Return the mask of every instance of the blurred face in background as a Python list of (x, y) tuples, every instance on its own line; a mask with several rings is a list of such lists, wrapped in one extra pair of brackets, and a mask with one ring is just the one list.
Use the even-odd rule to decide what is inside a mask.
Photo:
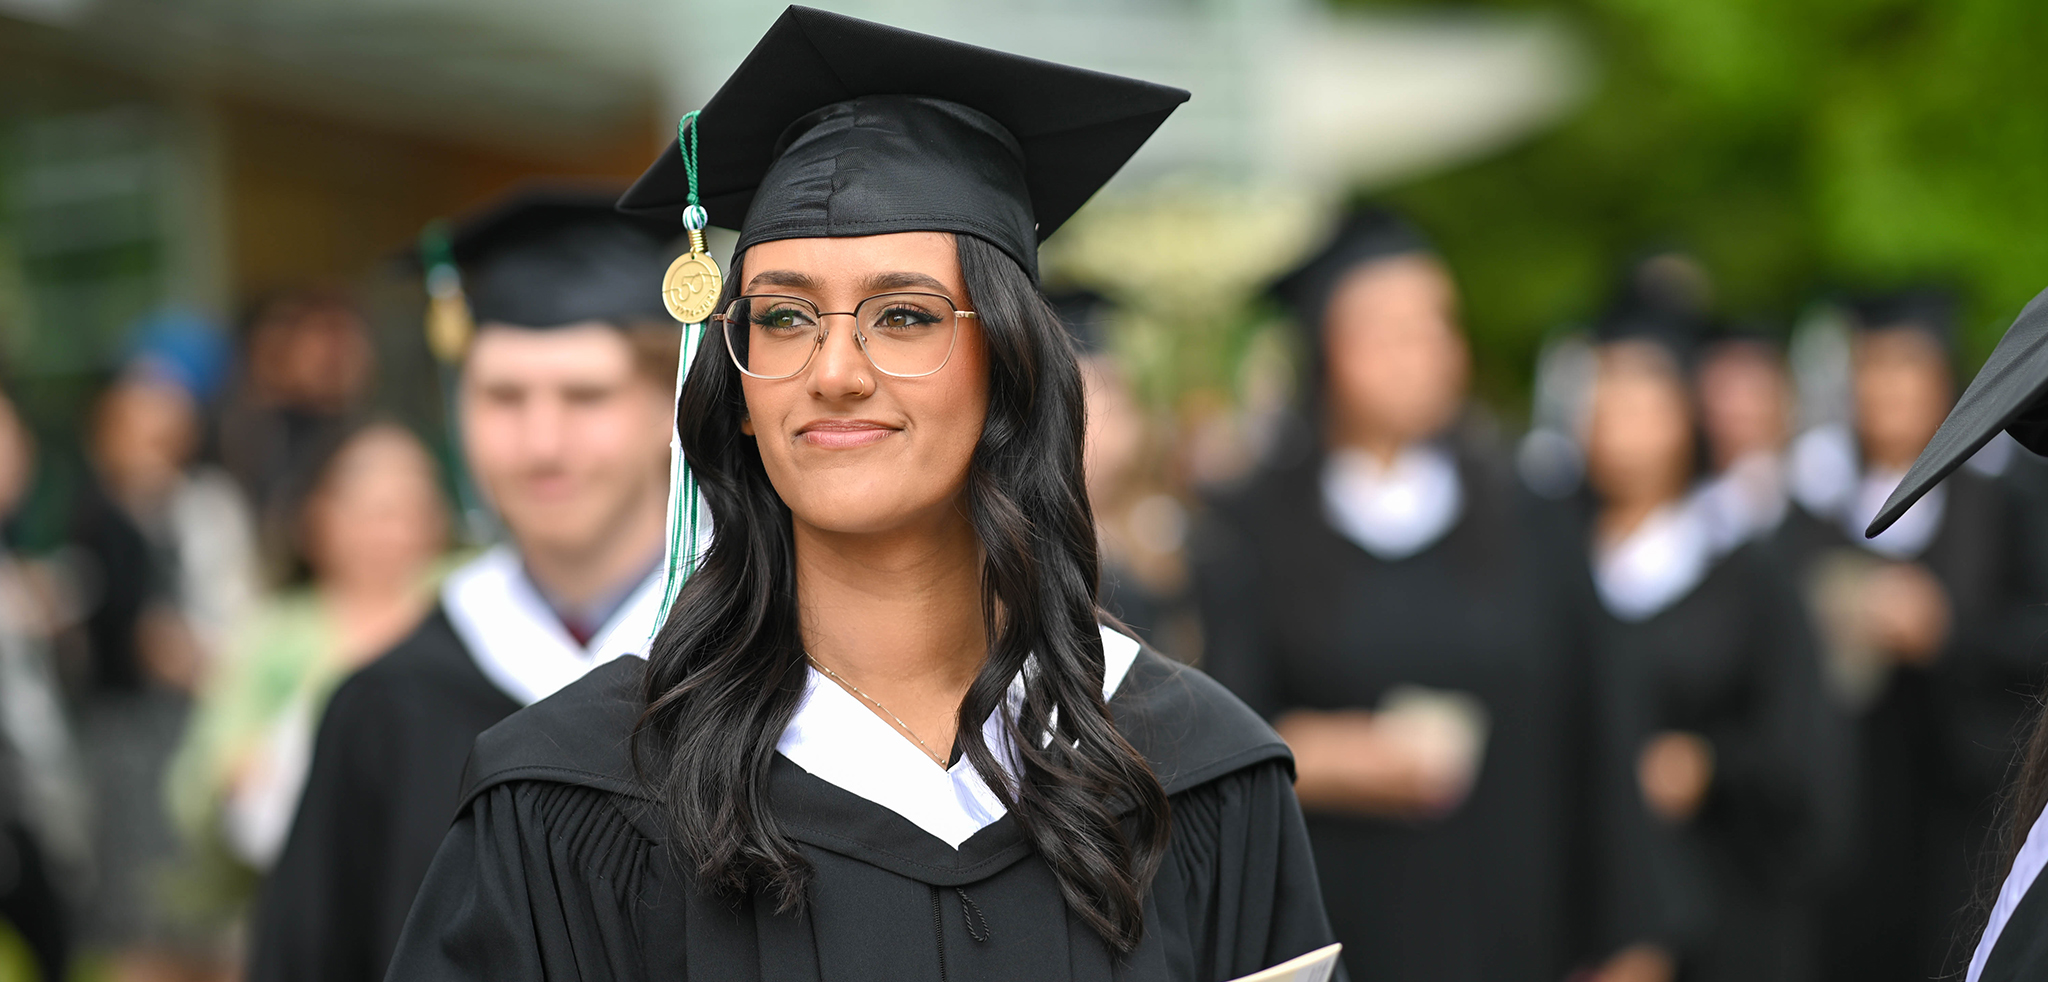
[(304, 529), (307, 557), (316, 579), (325, 585), (416, 586), (447, 543), (448, 517), (433, 459), (412, 435), (398, 426), (378, 425), (354, 434), (337, 452), (305, 506)]
[(1107, 507), (1128, 482), (1142, 455), (1146, 441), (1146, 421), (1144, 413), (1119, 366), (1107, 355), (1095, 355), (1080, 358), (1086, 401), (1085, 473), (1090, 500), (1098, 510)]
[(1791, 381), (1782, 359), (1773, 348), (1761, 342), (1735, 341), (1721, 344), (1710, 352), (1698, 373), (1701, 420), (1715, 469), (1723, 469), (1751, 453), (1777, 454), (1788, 439), (1793, 408)]
[(1464, 402), (1469, 374), (1470, 353), (1458, 325), (1455, 285), (1440, 261), (1425, 254), (1380, 259), (1355, 269), (1335, 288), (1325, 312), (1322, 337), (1326, 359), (1332, 435), (1336, 442), (1389, 456), (1405, 445), (1435, 437), (1454, 421)]
[(199, 408), (189, 393), (178, 385), (147, 374), (131, 374), (120, 379), (101, 396), (94, 422), (91, 447), (94, 463), (112, 493), (130, 507), (148, 506), (169, 492), (198, 447), (200, 432)]
[(1684, 494), (1691, 480), (1694, 448), (1693, 421), (1689, 396), (1676, 364), (1664, 349), (1644, 342), (1623, 341), (1606, 345), (1601, 352), (1591, 402), (1586, 435), (1587, 474), (1590, 485), (1609, 505), (1649, 505), (1675, 500)]
[(11, 515), (26, 496), (33, 478), (35, 458), (35, 446), (33, 438), (10, 398), (0, 394), (0, 516)]
[(371, 379), (374, 357), (367, 324), (355, 308), (339, 297), (316, 294), (284, 296), (266, 305), (252, 326), (248, 347), (249, 375), (259, 399), (271, 404), (320, 413), (339, 413), (359, 402)]
[(477, 334), (465, 359), (461, 389), (461, 426), (468, 463), (479, 485), (521, 549), (577, 556), (606, 549), (613, 536), (627, 534), (647, 508), (664, 509), (672, 407), (670, 390), (646, 371), (632, 341), (621, 330), (597, 322), (542, 331), (486, 324)]
[(1857, 430), (1865, 457), (1872, 466), (1904, 471), (1930, 440), (1954, 402), (1954, 384), (1945, 348), (1935, 338), (1920, 330), (1904, 327), (1863, 332), (1855, 343), (1853, 380)]

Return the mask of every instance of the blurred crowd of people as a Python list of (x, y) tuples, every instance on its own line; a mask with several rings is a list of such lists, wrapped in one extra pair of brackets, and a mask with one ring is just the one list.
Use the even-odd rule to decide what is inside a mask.
[[(259, 302), (239, 333), (176, 311), (137, 324), (125, 361), (96, 397), (84, 434), (90, 479), (65, 510), (65, 545), (34, 556), (6, 555), (0, 603), (8, 612), (0, 649), (9, 842), (6, 910), (44, 978), (62, 978), (70, 955), (89, 978), (166, 979), (230, 978), (239, 959), (237, 926), (260, 873), (276, 858), (294, 813), (323, 699), (340, 679), (408, 633), (426, 608), (434, 573), (450, 542), (440, 466), (411, 431), (378, 418), (365, 399), (373, 367), (368, 323), (344, 295), (309, 290)], [(0, 508), (12, 514), (36, 479), (38, 448), (9, 398), (0, 397)]]
[[(1145, 466), (1170, 438), (1113, 357), (1114, 311), (1097, 297), (1061, 302), (1090, 382), (1089, 482), (1106, 554), (1103, 606), (1171, 654), (1195, 661), (1272, 721), (1291, 746), (1328, 908), (1353, 979), (1904, 980), (1955, 971), (1969, 950), (1971, 909), (2004, 844), (1991, 841), (2003, 781), (2048, 656), (2048, 466), (1997, 442), (1876, 540), (1860, 532), (1941, 421), (1956, 394), (1953, 305), (1932, 289), (1838, 298), (1791, 335), (1717, 321), (1706, 270), (1680, 254), (1651, 255), (1620, 274), (1612, 302), (1585, 331), (1562, 332), (1544, 349), (1528, 433), (1510, 441), (1472, 401), (1455, 270), (1400, 217), (1373, 209), (1346, 218), (1328, 245), (1273, 289), (1300, 332), (1300, 407), (1253, 472), (1223, 487), (1163, 487)], [(226, 979), (241, 973), (252, 902), (294, 831), (329, 696), (353, 674), (433, 624), (478, 652), (492, 645), (440, 593), (457, 545), (446, 475), (425, 442), (368, 403), (376, 362), (367, 323), (345, 295), (307, 291), (266, 298), (234, 333), (177, 313), (148, 319), (95, 403), (89, 429), (90, 492), (71, 503), (66, 546), (30, 557), (0, 552), (0, 911), (48, 979), (83, 951), (113, 979)], [(647, 341), (629, 331), (625, 347), (569, 332), (498, 342), (489, 364), (513, 381), (478, 382), (464, 424), (470, 464), (546, 453), (519, 373), (574, 370), (573, 343), (615, 362), (622, 409), (594, 412), (603, 384), (569, 380), (553, 438), (594, 459), (589, 483), (616, 488), (583, 519), (554, 485), (481, 475), (525, 571), (579, 656), (645, 580), (657, 546), (673, 331)], [(12, 406), (0, 398), (0, 512), (14, 511), (35, 479), (39, 448)], [(501, 691), (469, 733), (557, 687), (484, 668)], [(640, 316), (603, 311), (499, 317), (535, 328)], [(532, 291), (531, 272), (497, 289)]]
[(2003, 437), (1875, 540), (1862, 533), (1955, 400), (1954, 303), (1937, 289), (1833, 297), (1789, 336), (1716, 320), (1707, 271), (1681, 253), (1649, 255), (1620, 274), (1609, 306), (1584, 330), (1560, 333), (1544, 350), (1530, 432), (1510, 446), (1471, 404), (1455, 274), (1415, 228), (1381, 210), (1354, 214), (1328, 247), (1275, 288), (1300, 330), (1306, 366), (1299, 439), (1235, 486), (1206, 490), (1188, 553), (1191, 604), (1203, 624), (1202, 666), (1272, 720), (1291, 746), (1331, 919), (1356, 979), (1552, 979), (1587, 971), (1605, 979), (1925, 979), (1961, 971), (2009, 845), (1994, 840), (1999, 796), (2048, 660), (2048, 553), (2041, 463)]

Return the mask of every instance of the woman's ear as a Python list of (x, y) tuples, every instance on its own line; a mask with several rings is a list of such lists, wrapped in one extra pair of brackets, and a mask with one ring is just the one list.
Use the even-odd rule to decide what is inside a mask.
[(756, 436), (755, 431), (751, 419), (750, 413), (743, 411), (742, 417), (739, 428), (742, 433), (749, 436)]

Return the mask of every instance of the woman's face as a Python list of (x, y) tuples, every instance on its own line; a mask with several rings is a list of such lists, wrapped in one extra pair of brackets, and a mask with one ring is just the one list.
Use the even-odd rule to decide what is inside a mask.
[(1350, 273), (1330, 296), (1323, 327), (1334, 422), (1341, 440), (1405, 444), (1432, 438), (1453, 422), (1465, 398), (1470, 356), (1458, 326), (1456, 289), (1445, 267), (1432, 257), (1399, 256), (1366, 264)]
[(1621, 342), (1608, 345), (1601, 355), (1592, 398), (1586, 443), (1589, 482), (1597, 493), (1612, 503), (1643, 503), (1673, 500), (1684, 493), (1691, 476), (1693, 445), (1692, 416), (1686, 388), (1674, 365), (1661, 351), (1639, 342)]
[(308, 559), (317, 577), (324, 583), (408, 587), (418, 583), (446, 544), (447, 518), (432, 459), (415, 438), (398, 427), (378, 425), (355, 435), (337, 452), (317, 492), (309, 499), (305, 515)]
[(1933, 436), (1953, 404), (1953, 384), (1946, 353), (1937, 341), (1922, 332), (1908, 327), (1866, 332), (1856, 340), (1854, 363), (1854, 388), (1858, 429), (1865, 456), (1876, 466), (1902, 470), (1909, 466)]
[(373, 426), (349, 439), (328, 465), (328, 473), (304, 506), (307, 559), (318, 579), (331, 584), (410, 586), (418, 583), (449, 538), (449, 512), (442, 502), (432, 459), (416, 439), (396, 426)]
[[(945, 366), (929, 376), (903, 379), (878, 373), (855, 341), (852, 316), (825, 316), (826, 340), (801, 373), (775, 381), (741, 376), (747, 415), (741, 430), (755, 438), (767, 476), (797, 522), (827, 532), (850, 534), (885, 533), (960, 519), (959, 502), (987, 414), (988, 378), (985, 338), (977, 319), (959, 319), (958, 340)], [(771, 241), (751, 247), (745, 255), (743, 294), (775, 293), (808, 299), (825, 312), (850, 311), (870, 295), (902, 291), (937, 293), (952, 298), (958, 310), (972, 310), (951, 233), (913, 232), (853, 238), (812, 238)]]

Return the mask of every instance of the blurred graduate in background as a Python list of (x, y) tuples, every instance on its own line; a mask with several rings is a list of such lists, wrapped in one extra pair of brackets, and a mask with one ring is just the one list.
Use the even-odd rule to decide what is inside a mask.
[[(1964, 973), (1965, 982), (2014, 982), (2048, 975), (2048, 889), (2040, 885), (2048, 858), (2048, 705), (2037, 693), (2026, 729), (2019, 735), (2023, 748), (1999, 802), (1999, 817), (1981, 869), (1979, 902), (1961, 939), (1975, 943)], [(1991, 443), (2010, 438), (2036, 455), (2048, 450), (2048, 362), (2042, 342), (2048, 335), (2048, 292), (2036, 297), (2023, 311), (1866, 528), (1866, 537), (1880, 538)]]
[(256, 909), (249, 977), (257, 982), (375, 982), (382, 979), (407, 912), (455, 810), (463, 766), (477, 735), (514, 711), (556, 691), (620, 648), (645, 644), (658, 606), (673, 383), (679, 335), (650, 284), (659, 284), (671, 226), (617, 215), (609, 195), (562, 191), (517, 196), (459, 228), (443, 255), (421, 257), (430, 277), (458, 275), (467, 297), (452, 313), (473, 318), (474, 337), (457, 339), (459, 435), (470, 471), (509, 540), (450, 574), (428, 616), (393, 648), (339, 684), (320, 723), (297, 816)]
[(1852, 327), (1852, 420), (1846, 429), (1805, 434), (1798, 448), (1794, 545), (1823, 627), (1833, 695), (1855, 719), (1858, 765), (1850, 864), (1827, 898), (1827, 977), (1846, 980), (1927, 978), (1962, 968), (1964, 918), (1992, 823), (1991, 802), (2015, 754), (2014, 733), (2048, 656), (2048, 518), (2022, 485), (1963, 468), (1930, 491), (1874, 539), (1861, 534), (1950, 410), (1955, 390), (1950, 352), (1954, 302), (1938, 291), (1915, 290), (1858, 299), (1843, 305)]
[(1670, 833), (1660, 878), (1683, 978), (1706, 980), (1811, 979), (1816, 967), (1811, 913), (1812, 891), (1842, 822), (1843, 739), (1825, 695), (1812, 634), (1788, 570), (1764, 544), (1720, 533), (1707, 499), (1694, 493), (1703, 455), (1688, 365), (1703, 319), (1684, 295), (1685, 262), (1667, 254), (1639, 264), (1597, 329), (1597, 359), (1584, 434), (1587, 480), (1594, 502), (1588, 567), (1600, 608), (1596, 650), (1604, 675), (1621, 680), (1616, 753), (1635, 757), (1642, 802)]
[[(1295, 753), (1298, 784), (1333, 925), (1350, 969), (1359, 979), (1542, 980), (1590, 966), (1648, 937), (1649, 927), (1591, 914), (1599, 887), (1587, 877), (1594, 802), (1626, 797), (1632, 777), (1624, 767), (1595, 767), (1592, 680), (1580, 657), (1588, 642), (1577, 578), (1558, 574), (1575, 561), (1558, 514), (1524, 493), (1500, 449), (1463, 426), (1470, 361), (1451, 272), (1416, 229), (1376, 208), (1349, 216), (1326, 247), (1274, 288), (1294, 313), (1308, 356), (1309, 413), (1321, 447), (1304, 461), (1279, 463), (1219, 497), (1199, 525), (1192, 551), (1206, 639), (1203, 667), (1274, 722)], [(1621, 972), (1643, 960), (1638, 950), (1613, 966)]]

